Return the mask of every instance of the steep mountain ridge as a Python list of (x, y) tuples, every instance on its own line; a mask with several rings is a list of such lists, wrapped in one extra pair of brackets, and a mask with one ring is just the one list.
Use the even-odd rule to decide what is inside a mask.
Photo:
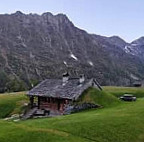
[(115, 45), (116, 47), (120, 47), (122, 49), (128, 54), (130, 54), (136, 56), (142, 60), (144, 59), (144, 37), (141, 37), (136, 40), (132, 41), (134, 42), (128, 43), (119, 37), (117, 36), (111, 36), (113, 37), (109, 37), (105, 39), (111, 44)]
[(132, 42), (132, 44), (143, 45), (144, 45), (144, 37), (141, 37), (137, 39)]
[(144, 37), (140, 37), (139, 39), (135, 40), (134, 41), (130, 43), (126, 43), (123, 47), (124, 51), (129, 54), (136, 56), (142, 60), (143, 62), (144, 58)]
[[(48, 12), (41, 15), (33, 14), (24, 14), (19, 11), (15, 13), (10, 15), (6, 14), (0, 16), (0, 79), (3, 80), (3, 85), (0, 86), (1, 90), (11, 90), (11, 86), (13, 86), (15, 91), (15, 86), (22, 89), (32, 87), (36, 83), (46, 78), (60, 78), (63, 72), (68, 71), (73, 75), (76, 76), (81, 73), (85, 73), (87, 77), (96, 77), (102, 85), (130, 85), (132, 79), (131, 74), (141, 79), (144, 74), (143, 68), (144, 66), (144, 62), (137, 56), (130, 54), (125, 51), (125, 42), (117, 37), (106, 37), (97, 35), (89, 34), (85, 31), (75, 27), (73, 23), (68, 19), (66, 15), (62, 14), (54, 15)], [(1, 76), (5, 76), (5, 79)]]
[(111, 44), (113, 44), (118, 47), (124, 48), (128, 43), (119, 37), (117, 36), (114, 36), (110, 37), (107, 39), (110, 43), (111, 41)]

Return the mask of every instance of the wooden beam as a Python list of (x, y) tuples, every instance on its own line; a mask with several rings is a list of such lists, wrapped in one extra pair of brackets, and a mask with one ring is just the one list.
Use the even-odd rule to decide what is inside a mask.
[(38, 109), (40, 109), (40, 100), (41, 100), (40, 96), (38, 96)]
[(31, 108), (33, 108), (34, 100), (34, 96), (30, 96), (30, 104)]

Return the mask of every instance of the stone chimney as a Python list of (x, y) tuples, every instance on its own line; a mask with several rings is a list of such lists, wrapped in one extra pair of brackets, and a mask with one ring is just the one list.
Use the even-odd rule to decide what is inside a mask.
[(80, 74), (79, 83), (81, 84), (85, 81), (85, 77), (83, 73), (81, 76)]
[(63, 85), (68, 82), (69, 78), (69, 76), (68, 72), (67, 72), (63, 74), (63, 79), (62, 77)]

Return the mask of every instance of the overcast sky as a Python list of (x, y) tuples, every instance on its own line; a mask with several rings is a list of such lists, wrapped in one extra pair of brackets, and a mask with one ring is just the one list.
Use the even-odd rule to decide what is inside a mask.
[(38, 13), (40, 14), (46, 12), (51, 12), (54, 14), (62, 13), (66, 14), (73, 23), (78, 27), (85, 30), (90, 33), (93, 33), (108, 36), (117, 35), (129, 42), (142, 36), (144, 36), (144, 0), (2, 0), (0, 3), (0, 12), (1, 14), (6, 13), (13, 13), (16, 11), (21, 11), (25, 13)]

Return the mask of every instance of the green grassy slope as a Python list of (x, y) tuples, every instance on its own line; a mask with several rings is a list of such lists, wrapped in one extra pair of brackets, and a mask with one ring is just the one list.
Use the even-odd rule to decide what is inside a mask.
[(135, 96), (139, 98), (144, 97), (144, 87), (123, 87), (109, 86), (105, 86), (103, 87), (104, 91), (105, 91), (114, 95), (118, 97), (119, 97), (124, 94), (126, 93), (135, 95)]
[(79, 99), (78, 102), (88, 102), (101, 105), (101, 106), (106, 107), (112, 106), (120, 103), (120, 102), (115, 96), (111, 94), (106, 92), (107, 91), (101, 91), (94, 88), (89, 88), (89, 89), (85, 91)]
[(76, 142), (74, 141), (83, 142), (88, 142), (84, 138), (73, 135), (66, 132), (60, 131), (55, 129), (45, 128), (38, 128), (34, 126), (32, 128), (30, 125), (30, 127), (26, 124), (17, 124), (10, 122), (5, 122), (1, 120), (0, 121), (0, 142)]
[(24, 92), (20, 92), (18, 93), (14, 93), (6, 94), (6, 93), (4, 94), (0, 94), (0, 118), (3, 118), (8, 116), (12, 114), (18, 113), (22, 113), (21, 112), (23, 108), (23, 105), (26, 101), (27, 103), (27, 98), (24, 94)]
[[(12, 114), (18, 113), (22, 113), (21, 112), (23, 108), (23, 104), (28, 101), (28, 99), (25, 94), (25, 92), (17, 92), (19, 93), (1, 94), (0, 95), (0, 118), (4, 118)], [(120, 102), (117, 99), (117, 98), (110, 94), (103, 91), (100, 91), (96, 89), (92, 88), (91, 88), (84, 92), (84, 93), (80, 99), (81, 102), (90, 102), (104, 106), (110, 106), (112, 104), (116, 104)]]
[[(143, 142), (144, 140), (144, 98), (140, 98), (135, 102), (124, 102), (118, 103), (120, 102), (114, 99), (116, 98), (102, 91), (101, 97), (102, 95), (104, 99), (100, 99), (100, 93), (92, 89), (89, 95), (82, 98), (84, 102), (86, 98), (91, 100), (93, 96), (96, 103), (102, 103), (105, 107), (101, 109), (93, 110), (86, 111), (69, 115), (56, 117), (54, 118), (36, 119), (24, 121), (15, 122), (0, 120), (0, 142), (48, 142), (89, 142)], [(99, 94), (96, 98), (94, 95), (95, 91)], [(109, 103), (112, 98), (113, 103)], [(111, 107), (108, 107), (108, 104), (110, 104)]]
[(73, 141), (73, 142), (77, 141), (79, 142), (83, 141), (110, 142), (143, 142), (144, 140), (144, 103), (144, 99), (139, 99), (138, 101), (130, 103), (123, 103), (114, 107), (111, 107), (97, 110), (93, 110), (85, 112), (78, 113), (70, 115), (57, 117), (55, 118), (39, 119), (31, 120), (16, 122), (6, 122), (2, 120), (0, 122), (1, 129), (0, 130), (0, 139), (3, 142), (22, 142), (26, 141), (31, 142), (35, 141), (36, 142), (43, 142), (50, 141), (48, 142), (59, 141), (65, 141), (69, 142)]

